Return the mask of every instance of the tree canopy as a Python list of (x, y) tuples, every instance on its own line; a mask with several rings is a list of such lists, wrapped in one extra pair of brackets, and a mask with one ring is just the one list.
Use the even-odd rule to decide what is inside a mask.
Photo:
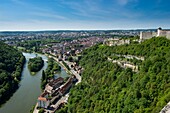
[(44, 71), (43, 69), (42, 75), (41, 84), (41, 88), (44, 89), (46, 84), (47, 84), (47, 80), (53, 78), (54, 78), (54, 74), (59, 71), (61, 70), (61, 68), (58, 64), (58, 62), (57, 64), (53, 58), (49, 58), (48, 61), (48, 66), (46, 70)]
[(18, 82), (20, 81), (22, 69), (25, 62), (25, 58), (22, 54), (21, 52), (6, 44), (2, 42), (0, 42), (0, 101), (1, 99), (0, 104), (4, 103), (13, 93), (18, 87)]
[(43, 66), (44, 66), (44, 62), (42, 58), (43, 57), (37, 57), (29, 59), (28, 65), (28, 69), (29, 68), (31, 72), (36, 72), (40, 71)]
[[(128, 113), (155, 113), (160, 112), (163, 107), (170, 101), (170, 55), (170, 40), (163, 37), (154, 37), (154, 38), (147, 40), (140, 44), (134, 44), (110, 47), (105, 45), (97, 45), (85, 50), (79, 64), (83, 66), (84, 70), (82, 77), (82, 82), (76, 86), (71, 90), (69, 98), (68, 103), (65, 108), (63, 108), (57, 112), (80, 113), (78, 112), (85, 113)], [(115, 63), (108, 61), (108, 57), (114, 56), (112, 54), (131, 55), (142, 56), (146, 59), (140, 63), (138, 63), (139, 67), (139, 72), (134, 72), (129, 68), (123, 68)]]

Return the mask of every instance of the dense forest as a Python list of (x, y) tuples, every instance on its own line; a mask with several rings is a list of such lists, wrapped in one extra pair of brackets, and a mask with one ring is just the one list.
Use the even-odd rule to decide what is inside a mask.
[[(80, 61), (80, 65), (82, 65), (84, 69), (82, 76), (82, 82), (71, 90), (68, 102), (68, 104), (63, 108), (56, 112), (59, 113), (94, 113), (152, 113), (156, 113), (160, 112), (163, 107), (170, 101), (170, 44), (170, 40), (163, 37), (155, 37), (145, 41), (140, 44), (132, 44), (128, 45), (116, 46), (109, 47), (105, 45), (97, 45), (85, 50), (82, 57)], [(139, 63), (139, 72), (134, 72), (129, 68), (121, 68), (118, 64), (108, 61), (108, 57), (113, 57), (114, 54), (130, 55), (143, 56), (145, 60)]]
[(31, 72), (38, 72), (40, 70), (42, 70), (40, 69), (44, 66), (44, 62), (42, 58), (43, 57), (37, 57), (29, 59), (28, 63), (28, 67)]
[(46, 70), (44, 71), (43, 69), (42, 76), (41, 82), (42, 80), (41, 84), (41, 88), (44, 89), (46, 84), (47, 84), (48, 81), (46, 80), (53, 78), (54, 78), (54, 74), (59, 71), (61, 70), (61, 68), (58, 64), (58, 63), (55, 62), (53, 58), (49, 58), (48, 61), (48, 66)]
[(8, 45), (3, 43), (4, 42), (0, 42), (0, 104), (4, 103), (16, 90), (18, 88), (18, 84), (21, 78), (21, 75), (24, 63), (25, 63), (25, 58), (22, 54), (22, 53), (12, 47)]

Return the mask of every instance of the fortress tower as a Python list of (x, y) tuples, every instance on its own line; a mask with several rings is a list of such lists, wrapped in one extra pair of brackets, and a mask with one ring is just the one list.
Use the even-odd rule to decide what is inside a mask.
[(162, 28), (160, 26), (157, 30), (157, 37), (160, 36), (161, 36)]

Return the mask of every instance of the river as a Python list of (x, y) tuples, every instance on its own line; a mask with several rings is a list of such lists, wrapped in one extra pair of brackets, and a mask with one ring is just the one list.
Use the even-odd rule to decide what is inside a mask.
[[(1, 106), (0, 111), (0, 113), (29, 113), (29, 112), (33, 105), (35, 105), (37, 101), (37, 97), (41, 94), (41, 90), (40, 86), (41, 84), (41, 80), (42, 70), (45, 70), (47, 68), (48, 64), (46, 61), (49, 59), (44, 55), (37, 54), (37, 55), (42, 57), (44, 61), (44, 67), (38, 72), (34, 75), (31, 75), (28, 68), (28, 60), (31, 58), (36, 57), (36, 54), (34, 53), (23, 53), (26, 59), (26, 62), (23, 69), (21, 81), (18, 89), (13, 95), (5, 104)], [(64, 78), (68, 76), (68, 75), (62, 67), (61, 72), (57, 73), (56, 76), (60, 76)]]

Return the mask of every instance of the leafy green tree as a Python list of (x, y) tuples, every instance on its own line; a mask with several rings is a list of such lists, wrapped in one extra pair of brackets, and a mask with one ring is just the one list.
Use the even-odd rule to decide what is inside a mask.
[(6, 44), (2, 42), (0, 42), (0, 74), (0, 105), (2, 104), (9, 99), (11, 95), (15, 92), (18, 87), (18, 84), (20, 80), (22, 71), (25, 61), (25, 57), (23, 56), (21, 52)]
[[(71, 113), (82, 112), (88, 112), (93, 113), (97, 112), (124, 113), (152, 113), (159, 112), (170, 100), (170, 83), (169, 85), (170, 80), (168, 76), (170, 75), (170, 67), (169, 69), (170, 61), (170, 40), (163, 37), (157, 37), (147, 40), (140, 44), (134, 43), (129, 45), (113, 46), (111, 47), (103, 45), (96, 45), (83, 51), (81, 59), (78, 63), (84, 68), (82, 75), (82, 82), (77, 85), (73, 88), (71, 90), (66, 111)], [(114, 54), (121, 55), (143, 56), (146, 59), (144, 61), (135, 59), (128, 60), (133, 63), (139, 66), (138, 72), (135, 72), (128, 68), (127, 69), (123, 68), (116, 64), (108, 60), (108, 57), (111, 58), (127, 60), (122, 57), (113, 57)]]
[(41, 86), (42, 89), (44, 89), (46, 84), (47, 84), (48, 79), (50, 79), (54, 77), (54, 75), (56, 72), (61, 70), (61, 67), (55, 62), (53, 58), (49, 58), (48, 61), (48, 66), (46, 70), (44, 71), (43, 69), (42, 73)]
[(29, 59), (28, 64), (28, 68), (29, 68), (31, 72), (36, 72), (40, 71), (43, 66), (44, 66), (44, 62), (42, 58), (40, 57), (37, 57)]
[(42, 72), (42, 79), (43, 81), (47, 78), (44, 70)]

